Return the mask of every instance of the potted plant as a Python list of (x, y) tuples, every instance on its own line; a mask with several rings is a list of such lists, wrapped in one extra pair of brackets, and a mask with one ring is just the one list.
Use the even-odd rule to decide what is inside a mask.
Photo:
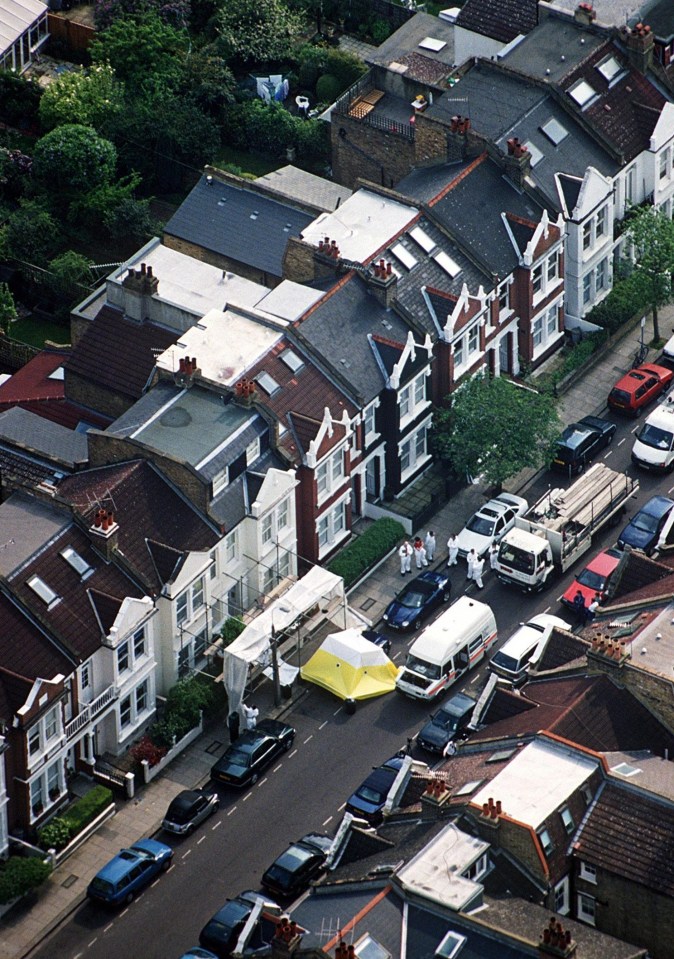
[(33, 816), (37, 818), (44, 812), (44, 804), (40, 801), (34, 804), (32, 808)]
[(55, 787), (50, 789), (49, 793), (50, 801), (54, 802), (59, 799), (61, 793), (59, 787)]

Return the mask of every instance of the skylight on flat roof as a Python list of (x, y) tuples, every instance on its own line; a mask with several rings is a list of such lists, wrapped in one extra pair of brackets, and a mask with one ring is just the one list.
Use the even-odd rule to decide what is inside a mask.
[(262, 372), (256, 376), (256, 381), (260, 387), (261, 386), (264, 391), (271, 396), (280, 389), (279, 385), (270, 374), (266, 372)]
[(546, 123), (542, 125), (540, 129), (549, 140), (556, 146), (568, 136), (568, 132), (564, 126), (559, 121), (554, 118), (550, 118)]
[(611, 768), (611, 771), (626, 777), (631, 777), (641, 772), (641, 769), (633, 766), (626, 762), (622, 762)]
[(450, 930), (445, 936), (435, 951), (435, 957), (442, 957), (442, 959), (455, 959), (459, 954), (467, 939), (466, 937), (452, 930)]
[(423, 49), (429, 50), (433, 52), (438, 52), (444, 48), (447, 45), (445, 41), (430, 37), (427, 37), (419, 42), (418, 46)]
[(609, 83), (621, 72), (622, 68), (620, 64), (614, 56), (610, 56), (596, 67), (598, 71)]
[(27, 582), (28, 587), (47, 605), (49, 610), (60, 601), (60, 597), (38, 576), (34, 574)]
[(531, 157), (531, 166), (534, 167), (537, 165), (544, 156), (543, 152), (530, 141), (528, 141), (526, 145)]
[(281, 353), (279, 357), (293, 372), (297, 372), (304, 366), (304, 362), (293, 350), (288, 348)]
[(71, 547), (69, 545), (60, 552), (61, 557), (83, 578), (93, 573), (93, 569), (85, 559)]
[(391, 253), (409, 270), (413, 268), (417, 263), (416, 258), (404, 247), (402, 243), (397, 243), (391, 247)]
[(593, 87), (585, 80), (581, 80), (572, 88), (568, 91), (570, 95), (579, 106), (584, 106), (593, 98), (597, 95), (597, 94)]
[(456, 277), (461, 270), (461, 268), (448, 254), (443, 251), (439, 251), (432, 257), (442, 269), (452, 278)]
[(477, 780), (475, 781), (471, 781), (466, 783), (457, 790), (454, 791), (454, 795), (457, 796), (467, 795), (475, 791), (482, 782), (484, 780)]
[(409, 232), (409, 235), (426, 253), (430, 253), (437, 245), (425, 231), (420, 226), (416, 226)]
[(515, 747), (510, 749), (504, 749), (491, 754), (485, 762), (490, 763), (502, 762), (512, 757), (512, 756), (516, 751)]

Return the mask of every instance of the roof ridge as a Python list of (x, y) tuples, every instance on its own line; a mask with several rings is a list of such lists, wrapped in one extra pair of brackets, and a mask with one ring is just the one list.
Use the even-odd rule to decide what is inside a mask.
[(488, 158), (488, 154), (486, 150), (474, 160), (454, 179), (448, 184), (434, 197), (426, 204), (429, 208), (435, 205), (439, 202), (465, 178), (475, 169)]

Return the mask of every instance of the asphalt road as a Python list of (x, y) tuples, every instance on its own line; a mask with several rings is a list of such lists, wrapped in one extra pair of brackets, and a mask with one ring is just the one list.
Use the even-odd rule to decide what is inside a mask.
[[(244, 889), (258, 889), (261, 873), (286, 844), (309, 831), (333, 831), (339, 823), (345, 800), (372, 768), (400, 749), (428, 718), (428, 706), (395, 694), (360, 704), (354, 715), (347, 715), (337, 700), (316, 686), (293, 710), (288, 720), (298, 728), (294, 745), (256, 786), (239, 794), (221, 788), (221, 810), (190, 837), (183, 840), (158, 835), (176, 849), (172, 868), (124, 910), (111, 913), (85, 903), (32, 954), (36, 957), (67, 959), (172, 959), (197, 942), (200, 929), (225, 900)], [(524, 618), (548, 610), (570, 621), (569, 614), (556, 601), (572, 578), (569, 573), (541, 594), (523, 597), (522, 592), (502, 586), (487, 573), (483, 591), (469, 587), (495, 610), (501, 645)], [(632, 433), (640, 421), (614, 419), (619, 428), (613, 444), (600, 455), (612, 468), (636, 474), (630, 462)], [(628, 508), (625, 522), (652, 494), (674, 492), (674, 476), (658, 477), (639, 471), (641, 489)], [(544, 473), (524, 493), (533, 503), (550, 485), (565, 486), (570, 482), (557, 474)], [(614, 543), (623, 523), (606, 529), (596, 537), (592, 549), (574, 568), (577, 572), (592, 555)], [(450, 690), (463, 688), (477, 696), (487, 676), (484, 663)], [(414, 636), (392, 634), (394, 659), (401, 664)], [(453, 584), (453, 599), (465, 589), (462, 567)], [(392, 592), (400, 587), (397, 580), (391, 584)]]

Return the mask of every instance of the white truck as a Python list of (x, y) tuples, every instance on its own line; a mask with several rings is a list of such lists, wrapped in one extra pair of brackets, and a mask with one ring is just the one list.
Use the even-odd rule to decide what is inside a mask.
[(496, 566), (497, 577), (505, 584), (515, 585), (527, 592), (540, 591), (547, 585), (555, 572), (567, 570), (591, 545), (593, 534), (623, 511), (629, 497), (635, 494), (640, 483), (626, 474), (612, 470), (602, 463), (597, 463), (581, 476), (567, 489), (551, 489), (524, 514), (516, 518), (515, 525), (501, 540)]

